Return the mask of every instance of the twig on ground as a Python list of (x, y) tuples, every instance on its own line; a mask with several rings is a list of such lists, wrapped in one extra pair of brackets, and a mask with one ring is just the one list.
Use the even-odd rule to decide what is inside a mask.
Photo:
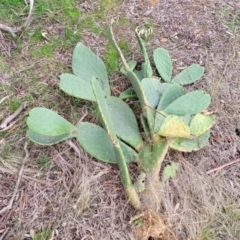
[(79, 159), (81, 159), (81, 152), (79, 148), (70, 140), (67, 141), (67, 142), (70, 147), (78, 154)]
[(12, 131), (13, 130), (21, 124), (16, 124), (18, 120), (17, 120), (15, 121), (14, 121), (5, 128), (0, 130), (0, 132)]
[(17, 110), (11, 115), (4, 120), (0, 126), (0, 129), (5, 130), (8, 126), (8, 124), (20, 114), (27, 106), (27, 102), (23, 102)]
[(2, 30), (8, 32), (14, 37), (16, 37), (16, 33), (20, 32), (22, 33), (29, 25), (30, 24), (33, 10), (34, 0), (29, 0), (30, 4), (30, 8), (28, 16), (26, 20), (22, 26), (16, 27), (11, 27), (0, 23), (0, 30)]
[(0, 237), (0, 240), (3, 240), (7, 234), (9, 230), (9, 228), (5, 229), (5, 230)]
[(210, 174), (216, 171), (219, 171), (226, 167), (236, 163), (240, 162), (240, 158), (238, 159), (237, 159), (228, 163), (224, 164), (221, 166), (210, 170), (206, 172), (206, 174)]
[(52, 146), (51, 145), (51, 149), (56, 153), (56, 156), (53, 158), (58, 167), (66, 174), (70, 176), (72, 175), (72, 174), (71, 170), (75, 170), (74, 169), (71, 164), (67, 162), (61, 154)]
[(23, 173), (24, 167), (29, 157), (29, 154), (27, 149), (28, 143), (28, 141), (27, 141), (24, 146), (25, 156), (22, 162), (21, 167), (18, 174), (18, 178), (16, 184), (12, 197), (9, 202), (8, 205), (1, 210), (0, 211), (0, 215), (1, 215), (12, 208), (13, 203), (17, 193), (20, 183)]
[(4, 102), (8, 97), (9, 99), (9, 96), (6, 96), (0, 100), (0, 104)]
[(0, 30), (2, 30), (8, 32), (14, 37), (16, 37), (16, 36), (15, 32), (16, 33), (19, 31), (17, 27), (10, 27), (0, 23)]
[[(81, 158), (81, 152), (79, 148), (70, 140), (67, 141), (67, 142), (70, 147), (78, 154), (79, 158), (80, 160)], [(88, 160), (91, 164), (104, 169), (107, 169), (110, 168), (105, 165), (99, 162), (89, 159)]]
[(84, 119), (88, 114), (88, 110), (86, 109), (84, 109), (84, 113), (82, 117), (80, 118), (79, 122), (82, 122)]

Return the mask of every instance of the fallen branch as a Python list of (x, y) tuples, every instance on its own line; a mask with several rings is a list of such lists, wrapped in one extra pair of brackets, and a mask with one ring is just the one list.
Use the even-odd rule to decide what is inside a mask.
[(20, 32), (22, 33), (29, 25), (30, 24), (33, 10), (34, 0), (29, 0), (30, 4), (30, 8), (28, 16), (23, 25), (18, 27), (11, 27), (0, 23), (0, 30), (2, 30), (8, 32), (14, 37), (16, 37), (16, 33)]
[(24, 166), (26, 163), (28, 159), (29, 155), (27, 148), (28, 144), (28, 142), (26, 142), (24, 146), (25, 156), (25, 158), (24, 158), (20, 169), (18, 174), (18, 178), (16, 184), (12, 197), (9, 202), (7, 206), (3, 208), (0, 212), (0, 216), (1, 215), (12, 208), (13, 203), (17, 193), (20, 183), (21, 179), (23, 174)]
[(210, 174), (216, 171), (219, 171), (226, 167), (236, 163), (240, 162), (240, 158), (238, 159), (237, 159), (228, 163), (221, 165), (223, 166), (217, 167), (206, 172), (206, 174)]
[(27, 102), (23, 102), (17, 110), (11, 115), (4, 120), (0, 126), (0, 129), (5, 130), (6, 130), (6, 127), (7, 129), (9, 123), (13, 121), (13, 119), (15, 119), (27, 106)]

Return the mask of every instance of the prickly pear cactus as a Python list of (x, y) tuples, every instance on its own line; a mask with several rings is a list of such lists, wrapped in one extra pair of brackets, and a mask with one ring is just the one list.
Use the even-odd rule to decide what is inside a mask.
[[(148, 56), (146, 42), (142, 38), (152, 32), (138, 26), (135, 32), (136, 37), (141, 49), (144, 60), (140, 70), (136, 70), (137, 62), (133, 60), (127, 62), (114, 37), (111, 26), (108, 32), (110, 41), (122, 60), (123, 65), (120, 71), (129, 79), (132, 87), (121, 93), (119, 97), (111, 96), (107, 72), (104, 62), (88, 48), (79, 42), (73, 52), (72, 66), (73, 74), (63, 73), (60, 77), (60, 89), (71, 96), (94, 102), (100, 117), (99, 125), (86, 122), (79, 122), (74, 125), (53, 111), (45, 108), (35, 108), (30, 111), (27, 121), (28, 129), (28, 136), (32, 141), (42, 145), (52, 145), (71, 138), (76, 138), (83, 149), (92, 156), (101, 161), (118, 165), (125, 192), (132, 206), (138, 210), (141, 206), (139, 193), (147, 195), (155, 194), (155, 189), (151, 186), (158, 186), (160, 169), (168, 149), (172, 149), (185, 152), (197, 151), (207, 145), (210, 134), (210, 130), (214, 123), (214, 117), (210, 115), (204, 115), (203, 111), (210, 105), (211, 100), (210, 95), (203, 91), (194, 91), (185, 93), (182, 85), (191, 84), (202, 77), (204, 68), (196, 64), (193, 64), (174, 77), (172, 77), (172, 62), (169, 52), (162, 48), (157, 48), (152, 55), (159, 76), (152, 76), (154, 71)], [(141, 112), (138, 117), (123, 99), (138, 98), (141, 108)], [(132, 162), (138, 165), (141, 173), (134, 184), (131, 179), (127, 164)]]

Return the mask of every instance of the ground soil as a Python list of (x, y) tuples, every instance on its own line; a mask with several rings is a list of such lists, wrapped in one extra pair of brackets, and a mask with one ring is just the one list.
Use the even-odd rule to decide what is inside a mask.
[[(170, 51), (174, 64), (174, 74), (193, 63), (198, 63), (206, 68), (204, 77), (186, 90), (201, 89), (211, 94), (212, 102), (209, 112), (214, 112), (217, 121), (212, 129), (209, 144), (200, 151), (186, 154), (170, 152), (165, 161), (165, 165), (173, 161), (181, 163), (176, 178), (166, 181), (164, 190), (161, 194), (162, 204), (159, 213), (178, 240), (235, 240), (240, 239), (240, 163), (236, 162), (220, 170), (207, 174), (208, 171), (240, 158), (240, 10), (239, 1), (209, 0), (184, 0), (150, 1), (125, 0), (113, 9), (100, 24), (104, 24), (114, 18), (115, 22), (115, 31), (119, 40), (128, 42), (130, 46), (128, 57), (142, 60), (134, 34), (135, 27), (148, 22), (153, 28), (153, 34), (148, 43), (150, 55), (155, 48), (161, 46)], [(131, 208), (125, 198), (117, 167), (99, 162), (91, 158), (80, 149), (74, 150), (73, 144), (77, 147), (77, 142), (66, 142), (50, 147), (40, 147), (27, 141), (25, 120), (28, 111), (37, 104), (42, 107), (45, 102), (30, 102), (27, 109), (7, 133), (0, 135), (0, 210), (7, 206), (13, 196), (22, 162), (25, 158), (21, 181), (10, 209), (0, 214), (0, 239), (10, 240), (29, 239), (71, 239), (100, 240), (121, 239), (132, 240), (137, 239), (138, 225), (129, 220), (140, 214)], [(24, 72), (27, 66), (21, 66), (22, 60), (27, 59), (28, 65), (37, 75), (36, 88), (47, 86), (51, 100), (57, 103), (62, 96), (56, 91), (61, 70), (53, 70), (54, 65), (27, 56), (27, 46), (21, 49), (16, 57), (14, 53), (17, 43), (4, 32), (0, 32), (0, 42), (1, 62), (10, 68), (1, 69), (0, 80), (4, 90), (0, 95), (1, 99), (5, 98), (7, 86), (12, 86), (15, 92), (8, 93), (9, 97), (16, 95), (25, 96), (31, 87), (22, 89), (18, 81), (29, 81)], [(98, 54), (102, 56), (107, 44), (107, 39), (86, 29), (82, 34), (82, 41)], [(71, 50), (56, 49), (54, 58), (67, 68), (71, 61)], [(114, 89), (122, 77), (117, 71), (110, 76)], [(11, 113), (5, 104), (1, 106), (1, 118), (2, 122)], [(80, 119), (87, 107), (77, 107), (75, 118)], [(63, 115), (68, 116), (68, 109), (60, 101), (59, 108), (63, 111)], [(118, 19), (123, 16), (129, 21), (124, 25), (118, 25)], [(37, 23), (33, 21), (29, 30), (34, 29)], [(48, 230), (51, 234), (46, 237), (42, 234)], [(87, 118), (94, 122), (94, 117), (90, 114)], [(49, 159), (47, 164), (42, 164), (45, 158)], [(82, 4), (89, 1), (75, 1)], [(72, 103), (68, 96), (66, 102)], [(94, 2), (94, 7), (92, 11), (98, 6)], [(45, 70), (52, 74), (47, 76)], [(131, 166), (133, 174), (135, 168)]]

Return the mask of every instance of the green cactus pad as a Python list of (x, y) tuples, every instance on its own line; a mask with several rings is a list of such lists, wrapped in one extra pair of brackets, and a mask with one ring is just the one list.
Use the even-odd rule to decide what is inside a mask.
[(124, 156), (124, 158), (126, 162), (127, 163), (136, 162), (138, 160), (138, 156), (137, 152), (126, 144), (124, 142), (120, 141), (120, 146)]
[(204, 72), (204, 68), (197, 64), (192, 64), (192, 65), (188, 67), (172, 79), (171, 83), (177, 83), (183, 85), (191, 84), (192, 83), (198, 80), (203, 76)]
[(183, 88), (178, 84), (172, 84), (166, 89), (162, 95), (158, 105), (157, 110), (160, 111), (164, 109), (177, 99), (182, 96), (183, 96), (184, 92)]
[(108, 107), (101, 88), (97, 79), (93, 77), (92, 80), (92, 84), (93, 90), (98, 106), (99, 111), (101, 116), (102, 122), (103, 124), (105, 129), (109, 135), (113, 143), (118, 141), (116, 134)]
[(170, 148), (180, 151), (185, 152), (190, 152), (199, 150), (205, 146), (208, 142), (209, 137), (210, 135), (210, 131), (208, 131), (198, 137), (194, 139), (178, 138), (175, 139), (171, 141), (170, 146)]
[(189, 126), (192, 119), (193, 119), (194, 115), (186, 115), (184, 116), (180, 116), (180, 117), (185, 123), (186, 124)]
[(154, 109), (149, 108), (150, 105), (145, 94), (140, 82), (139, 81), (137, 77), (134, 73), (135, 72), (129, 71), (127, 75), (127, 76), (131, 83), (140, 101), (141, 105), (143, 109), (143, 111), (146, 116), (150, 132), (151, 133), (153, 132), (154, 122), (154, 118), (155, 112), (154, 114)]
[(146, 172), (153, 167), (152, 166), (151, 161), (152, 157), (151, 146), (149, 145), (144, 145), (141, 150), (139, 154), (140, 166), (140, 168)]
[(135, 75), (136, 75), (138, 80), (141, 81), (142, 81), (143, 77), (144, 79), (144, 74), (142, 70), (138, 70), (134, 69), (133, 71)]
[(189, 138), (190, 136), (190, 130), (189, 126), (185, 124), (185, 123), (180, 117), (173, 115), (168, 115), (164, 120), (158, 132), (156, 133), (158, 134), (165, 137), (180, 138)]
[(88, 83), (91, 84), (91, 80), (93, 76), (97, 78), (101, 84), (101, 86), (104, 91), (105, 96), (110, 94), (110, 90), (107, 71), (105, 65), (101, 59), (96, 55), (91, 50), (81, 43), (78, 43), (73, 52), (72, 65), (73, 73)]
[(168, 150), (168, 142), (165, 138), (157, 137), (159, 138), (155, 139), (152, 146), (148, 145), (144, 145), (141, 150), (139, 154), (139, 162), (141, 169), (145, 172), (150, 172), (159, 171), (160, 169), (161, 164)]
[(150, 105), (150, 107), (155, 109), (157, 106), (159, 102), (160, 98), (163, 93), (171, 84), (164, 84), (160, 83), (159, 79), (155, 78), (144, 78), (143, 80), (142, 78), (141, 84), (145, 95)]
[(60, 89), (72, 96), (87, 100), (94, 101), (96, 101), (92, 88), (91, 84), (72, 74), (64, 73), (66, 74), (61, 74), (60, 79)]
[[(112, 163), (117, 163), (117, 159), (112, 141), (110, 140), (109, 136), (105, 130), (99, 126), (96, 125), (91, 123), (86, 122), (82, 122), (77, 124), (78, 135), (77, 138), (82, 148), (88, 153), (95, 158), (105, 162)], [(124, 143), (120, 143), (121, 148), (125, 157), (126, 162), (128, 163), (134, 161), (137, 157), (137, 156), (136, 152), (125, 144)]]
[(147, 71), (148, 71), (148, 65), (144, 62), (143, 64), (142, 62), (141, 69), (141, 74), (143, 78), (147, 78), (152, 76), (153, 75), (149, 75)]
[(165, 82), (171, 82), (172, 74), (172, 63), (171, 58), (167, 50), (166, 50), (162, 48), (156, 48), (153, 53), (153, 57), (156, 67), (158, 71), (158, 72), (162, 78)]
[(163, 173), (163, 177), (164, 181), (166, 181), (171, 178), (175, 178), (176, 176), (177, 171), (179, 168), (179, 163), (171, 162), (173, 163), (169, 164), (164, 168)]
[(67, 134), (69, 134), (75, 131), (75, 126), (59, 115), (55, 112), (51, 110), (45, 108), (39, 107), (35, 108), (34, 108), (29, 112), (29, 116), (27, 119), (27, 123), (29, 130), (36, 133), (40, 135), (51, 137), (55, 137)]
[(166, 107), (163, 111), (168, 114), (171, 114), (180, 116), (197, 114), (208, 107), (211, 101), (211, 98), (209, 94), (207, 94), (203, 91), (194, 91), (186, 94), (178, 98)]
[(139, 131), (137, 122), (134, 114), (131, 108), (125, 102), (118, 98), (116, 97), (110, 96), (106, 98), (106, 102), (108, 107), (108, 110), (110, 114), (115, 131), (118, 137), (136, 149), (139, 149), (142, 144), (142, 139)]
[(215, 122), (214, 117), (212, 116), (208, 116), (201, 114), (196, 114), (192, 120), (190, 124), (190, 126), (191, 134), (197, 137), (201, 135), (207, 131), (212, 127)]
[(119, 98), (123, 100), (123, 99), (132, 98), (136, 98), (137, 96), (133, 88), (129, 88), (125, 90), (126, 91), (121, 92), (121, 95), (120, 93)]
[(161, 113), (163, 112), (158, 112), (157, 110), (155, 117), (154, 127), (154, 131), (156, 134), (159, 130), (166, 116)]
[(163, 112), (161, 111), (174, 101), (184, 94), (183, 88), (178, 84), (175, 84), (163, 83), (164, 88), (165, 88), (163, 93), (160, 99), (159, 103), (157, 107), (156, 116), (155, 114), (154, 131), (155, 133), (158, 132), (164, 119), (166, 114)]
[[(133, 71), (135, 68), (137, 64), (138, 63), (134, 60), (132, 60), (126, 63), (128, 64), (130, 70)], [(126, 71), (124, 66), (123, 65), (120, 69), (120, 71), (123, 75), (127, 76), (127, 71)]]
[(56, 144), (60, 142), (70, 138), (75, 137), (75, 133), (68, 133), (56, 136), (48, 136), (40, 134), (30, 130), (27, 131), (27, 136), (28, 136), (30, 140), (38, 144), (43, 145), (51, 145)]

